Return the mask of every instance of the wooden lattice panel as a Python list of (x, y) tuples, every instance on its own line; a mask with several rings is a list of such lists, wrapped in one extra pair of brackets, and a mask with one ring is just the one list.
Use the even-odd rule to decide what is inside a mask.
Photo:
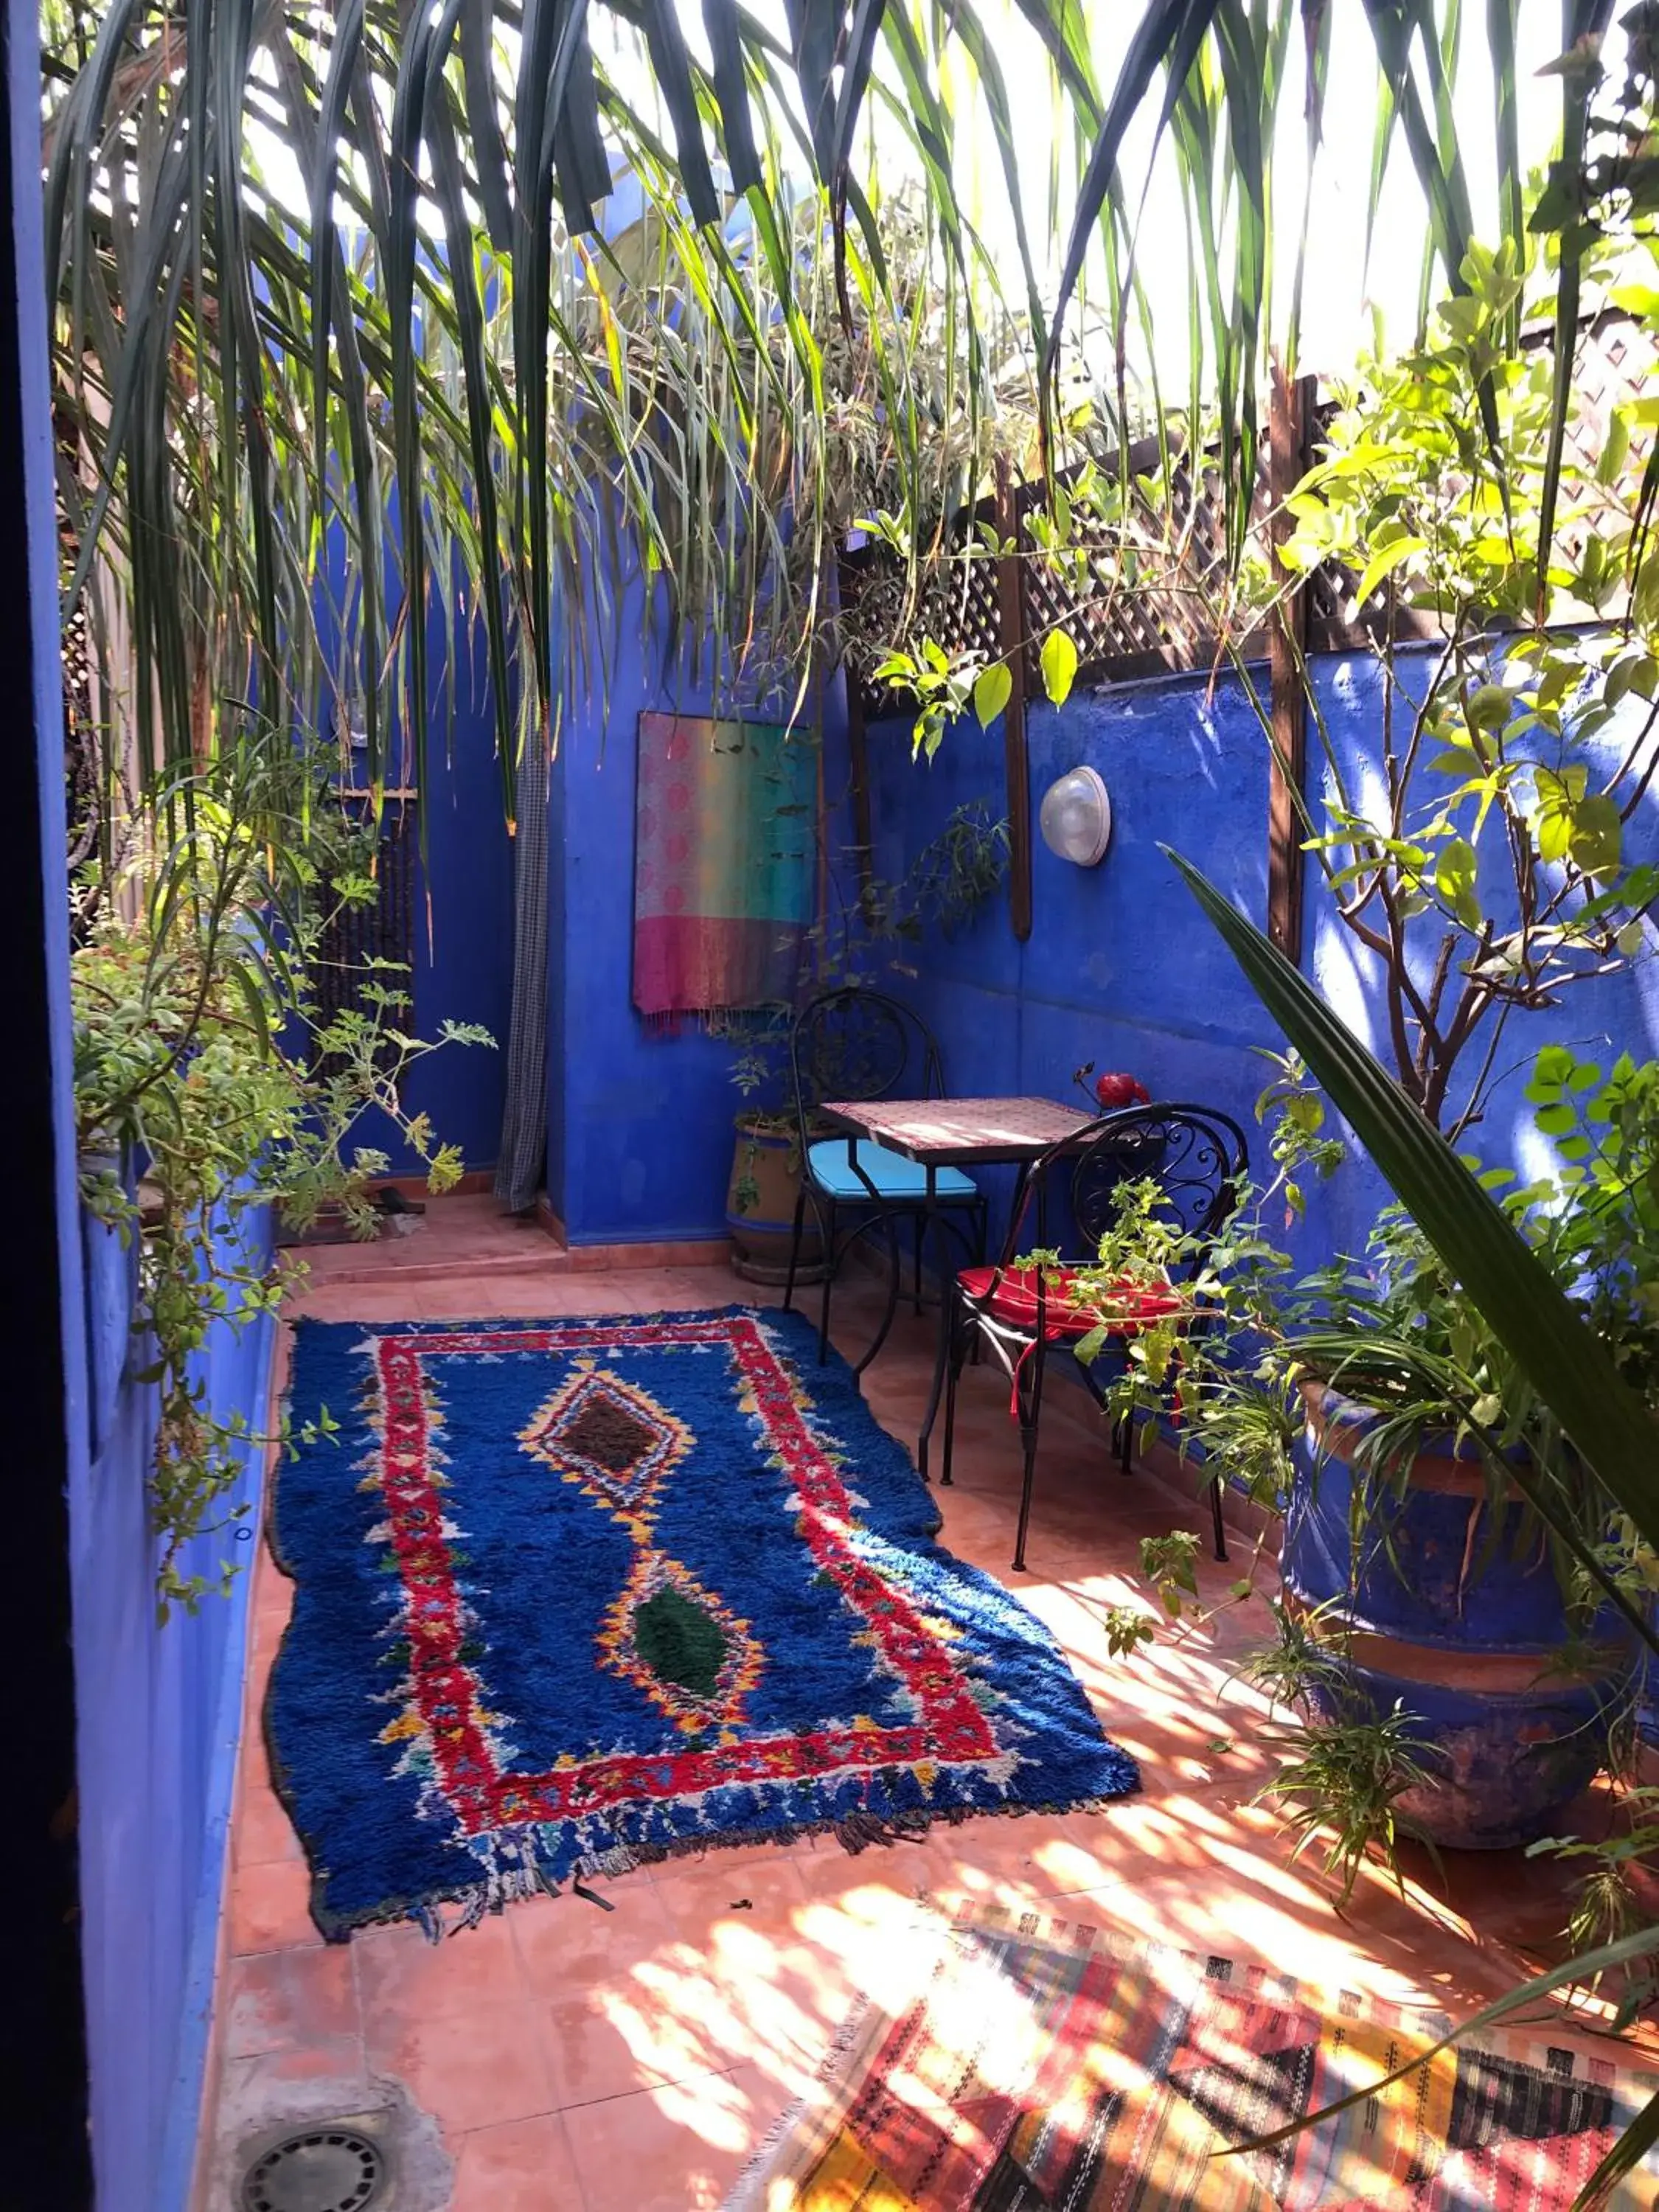
[[(1195, 474), (1184, 456), (1174, 464), (1166, 513), (1146, 512), (1146, 581), (1127, 577), (1112, 532), (1079, 526), (1085, 574), (1067, 579), (1042, 552), (1030, 524), (1045, 497), (1041, 484), (1023, 484), (1013, 496), (1028, 678), (1040, 695), (1037, 654), (1043, 636), (1062, 625), (1079, 650), (1079, 673), (1100, 680), (1129, 680), (1155, 673), (1206, 669), (1215, 664), (1219, 648), (1206, 613), (1206, 585), (1220, 583), (1228, 559), (1220, 471), (1208, 458)], [(1602, 450), (1614, 406), (1659, 381), (1659, 350), (1644, 325), (1611, 310), (1583, 328), (1575, 365), (1575, 405), (1567, 435), (1580, 460), (1590, 466)], [(871, 717), (901, 711), (902, 702), (868, 677), (901, 624), (905, 580), (896, 561), (870, 545), (842, 571), (842, 621), (851, 665)], [(973, 651), (994, 659), (1005, 656), (995, 560), (987, 553), (950, 564), (950, 587), (930, 585), (922, 595), (926, 632), (953, 656)], [(1307, 578), (1309, 649), (1354, 649), (1371, 640), (1384, 618), (1379, 606), (1351, 617), (1354, 575), (1333, 563)], [(1254, 550), (1268, 560), (1269, 438), (1265, 430), (1259, 442), (1256, 490), (1250, 525)], [(949, 535), (959, 548), (976, 544), (979, 524), (996, 521), (995, 503), (987, 501), (956, 517)], [(1129, 469), (1139, 476), (1158, 466), (1157, 443), (1147, 440), (1129, 452)], [(1587, 525), (1566, 519), (1559, 533), (1563, 554), (1581, 554)], [(1398, 629), (1428, 635), (1432, 623), (1397, 609)], [(1316, 410), (1314, 440), (1332, 410), (1328, 404)], [(1240, 641), (1246, 653), (1258, 649), (1259, 630)], [(1529, 343), (1547, 343), (1551, 333), (1540, 331)]]

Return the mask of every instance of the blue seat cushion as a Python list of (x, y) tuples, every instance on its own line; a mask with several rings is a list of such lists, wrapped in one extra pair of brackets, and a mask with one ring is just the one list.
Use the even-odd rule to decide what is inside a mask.
[[(924, 1166), (871, 1139), (855, 1139), (854, 1145), (859, 1167), (882, 1199), (919, 1203), (927, 1199), (927, 1171)], [(812, 1180), (821, 1190), (838, 1200), (870, 1202), (871, 1192), (848, 1158), (848, 1146), (846, 1138), (820, 1139), (810, 1146), (808, 1158)], [(934, 1171), (934, 1194), (940, 1202), (962, 1202), (977, 1197), (976, 1187), (969, 1176), (955, 1168), (941, 1167)]]

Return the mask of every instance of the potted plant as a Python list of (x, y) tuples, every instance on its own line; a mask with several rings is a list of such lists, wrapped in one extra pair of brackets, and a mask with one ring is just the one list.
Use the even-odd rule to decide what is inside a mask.
[[(938, 835), (915, 854), (900, 885), (872, 880), (861, 888), (856, 908), (814, 931), (810, 962), (812, 991), (862, 981), (875, 948), (917, 943), (931, 925), (948, 939), (994, 896), (1007, 876), (1009, 827), (982, 802), (967, 802), (955, 808)], [(793, 1011), (772, 1008), (737, 1032), (732, 1078), (748, 1103), (738, 1116), (725, 1216), (732, 1240), (734, 1271), (747, 1279), (781, 1285), (786, 1279), (803, 1167), (801, 1125), (788, 1061)], [(812, 1208), (806, 1209), (796, 1281), (819, 1281), (823, 1261), (822, 1237)], [(834, 1069), (816, 1070), (822, 1096), (834, 1097), (839, 1089)]]
[[(1367, 1849), (1408, 1833), (1442, 1848), (1492, 1848), (1538, 1839), (1601, 1769), (1626, 1765), (1643, 1683), (1633, 1613), (1647, 1601), (1653, 1564), (1511, 1354), (1408, 1215), (1391, 1206), (1379, 1215), (1363, 1253), (1301, 1275), (1267, 1231), (1275, 1202), (1301, 1208), (1300, 1176), (1332, 1172), (1341, 1148), (1325, 1134), (1323, 1107), (1290, 1056), (1259, 1109), (1274, 1117), (1273, 1182), (1244, 1200), (1176, 1315), (1123, 1346), (1124, 1374), (1108, 1409), (1142, 1419), (1175, 1407), (1182, 1449), (1283, 1520), (1274, 1641), (1248, 1669), (1296, 1719), (1276, 1784), (1307, 1832), (1326, 1829), (1350, 1887)], [(1540, 1122), (1566, 1154), (1554, 1175), (1524, 1185), (1501, 1170), (1480, 1178), (1627, 1377), (1651, 1400), (1659, 1384), (1659, 1066), (1620, 1060), (1610, 1073), (1553, 1047), (1539, 1054), (1529, 1091)], [(1181, 1238), (1150, 1239), (1133, 1190), (1076, 1296), (1102, 1303), (1151, 1249), (1168, 1277), (1182, 1279)], [(1144, 1547), (1166, 1613), (1179, 1615), (1196, 1595), (1191, 1550), (1174, 1536)], [(1153, 1632), (1145, 1613), (1127, 1607), (1113, 1620), (1120, 1650)]]
[[(786, 1279), (803, 1164), (798, 1117), (791, 1107), (761, 1103), (765, 1099), (783, 1100), (788, 1079), (787, 1063), (791, 1015), (781, 1010), (768, 1024), (750, 1030), (743, 1038), (732, 1070), (733, 1083), (746, 1100), (755, 1100), (736, 1116), (733, 1154), (725, 1216), (733, 1245), (733, 1271), (746, 1280), (782, 1285)], [(822, 1239), (810, 1210), (803, 1231), (797, 1281), (821, 1280)]]
[[(1619, 1547), (1607, 1502), (1525, 1379), (1412, 1222), (1392, 1207), (1379, 1217), (1360, 1267), (1339, 1262), (1293, 1294), (1284, 1310), (1285, 1333), (1264, 1364), (1300, 1418), (1291, 1437), (1281, 1553), (1281, 1643), (1308, 1656), (1306, 1710), (1329, 1729), (1404, 1719), (1418, 1751), (1391, 1803), (1399, 1823), (1440, 1847), (1491, 1848), (1535, 1841), (1608, 1762), (1632, 1714), (1637, 1680), (1632, 1641), (1605, 1590), (1584, 1570), (1587, 1553), (1613, 1565)], [(1520, 1192), (1510, 1210), (1565, 1288), (1575, 1279), (1571, 1254), (1586, 1230), (1582, 1215), (1552, 1212), (1544, 1194)], [(1542, 1488), (1553, 1501), (1547, 1521), (1531, 1501)]]

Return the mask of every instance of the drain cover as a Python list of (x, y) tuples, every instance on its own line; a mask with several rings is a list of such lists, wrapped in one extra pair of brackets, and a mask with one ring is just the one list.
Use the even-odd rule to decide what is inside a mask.
[(354, 2128), (325, 2125), (293, 2134), (262, 2153), (248, 2170), (242, 2184), (241, 2212), (368, 2212), (383, 2199), (386, 2179), (386, 2161), (379, 2144)]

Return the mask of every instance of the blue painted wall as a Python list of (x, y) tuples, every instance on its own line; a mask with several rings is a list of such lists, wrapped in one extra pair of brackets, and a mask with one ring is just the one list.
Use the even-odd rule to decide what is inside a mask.
[[(196, 1612), (158, 1624), (147, 1495), (157, 1393), (134, 1381), (130, 1328), (135, 1257), (104, 1227), (84, 1224), (86, 1311), (81, 1318), (90, 1380), (87, 1478), (72, 1498), (82, 1917), (98, 2212), (181, 2212), (187, 2200), (203, 2081), (237, 1743), (262, 1453), (252, 1452), (238, 1498), (250, 1509), (235, 1528), (198, 1538), (182, 1565), (212, 1579), (226, 1559), (240, 1565), (229, 1596), (208, 1595)], [(240, 1332), (217, 1323), (199, 1359), (207, 1407), (222, 1419), (240, 1411), (257, 1431), (264, 1422), (274, 1327), (263, 1318)], [(270, 1221), (261, 1208), (243, 1222), (245, 1248), (258, 1265), (270, 1261)]]
[[(735, 1047), (688, 1022), (674, 1035), (650, 1030), (631, 1004), (636, 726), (642, 711), (712, 712), (709, 672), (665, 657), (667, 627), (660, 601), (648, 623), (638, 575), (626, 580), (616, 649), (608, 652), (590, 610), (588, 665), (593, 675), (567, 705), (555, 767), (550, 820), (549, 1197), (573, 1244), (722, 1238), (735, 1116), (744, 1102), (731, 1080)], [(844, 783), (844, 715), (839, 690), (828, 691), (823, 713), (827, 789), (839, 794)], [(784, 713), (788, 702), (766, 698), (720, 711), (764, 717)], [(836, 809), (829, 831), (832, 849), (845, 839), (844, 816)]]
[[(451, 698), (446, 627), (434, 617), (428, 647), (434, 672), (423, 797), (427, 854), (416, 866), (411, 909), (414, 972), (404, 985), (413, 997), (412, 1035), (434, 1039), (443, 1019), (482, 1024), (495, 1040), (495, 1048), (452, 1046), (419, 1062), (411, 1073), (402, 1102), (409, 1114), (428, 1113), (440, 1141), (459, 1145), (468, 1170), (492, 1167), (498, 1157), (512, 976), (513, 940), (513, 863), (482, 627), (469, 623), (464, 601), (456, 621), (459, 652)], [(375, 1111), (363, 1116), (350, 1141), (388, 1152), (392, 1173), (418, 1173), (421, 1164), (386, 1117)], [(395, 781), (402, 736), (395, 730), (387, 749), (387, 781)]]
[[(1267, 920), (1267, 745), (1237, 678), (1180, 678), (1074, 695), (1061, 710), (1041, 702), (1027, 713), (1033, 831), (1033, 934), (1024, 946), (1013, 939), (1004, 905), (984, 913), (951, 944), (931, 940), (920, 950), (910, 996), (940, 1037), (952, 1090), (1073, 1096), (1072, 1071), (1084, 1061), (1137, 1074), (1156, 1097), (1195, 1098), (1225, 1109), (1243, 1124), (1265, 1166), (1253, 1110), (1268, 1071), (1254, 1049), (1283, 1043), (1158, 848), (1167, 842), (1195, 863), (1260, 927)], [(881, 721), (869, 731), (877, 872), (896, 880), (958, 803), (1003, 790), (1002, 726), (983, 732), (971, 717), (952, 726), (932, 764), (912, 761), (908, 721)], [(1574, 988), (1557, 1014), (1512, 1021), (1499, 1065), (1522, 1061), (1554, 1036), (1592, 1052), (1659, 1050), (1659, 980), (1650, 962), (1622, 976)], [(1310, 862), (1304, 966), (1342, 1017), (1375, 1048), (1385, 1044), (1375, 975), (1332, 911)], [(1035, 830), (1041, 796), (1057, 775), (1080, 763), (1095, 767), (1107, 783), (1113, 805), (1112, 845), (1099, 867), (1083, 871), (1051, 855)], [(1380, 699), (1377, 671), (1363, 656), (1331, 656), (1317, 671), (1320, 702), (1340, 755), (1351, 767), (1374, 752)], [(1385, 1193), (1366, 1160), (1355, 1158), (1311, 1199), (1305, 1249), (1357, 1249)], [(1493, 1112), (1467, 1141), (1490, 1160), (1541, 1166), (1547, 1154), (1531, 1128), (1519, 1067), (1498, 1090)], [(1635, 842), (1659, 851), (1659, 830), (1651, 806), (1633, 832)]]
[(546, 972), (545, 1097), (547, 1130), (543, 1185), (551, 1208), (562, 1220), (568, 1197), (565, 1068), (567, 1055), (567, 989), (565, 972), (568, 905), (565, 859), (568, 844), (566, 780), (568, 737), (562, 733), (559, 749), (550, 766), (548, 798), (549, 904)]
[(452, 724), (441, 694), (434, 711), (425, 792), (428, 859), (418, 877), (413, 988), (416, 1035), (431, 1039), (444, 1019), (482, 1024), (495, 1040), (495, 1048), (449, 1047), (421, 1063), (411, 1074), (404, 1103), (409, 1111), (428, 1111), (441, 1139), (460, 1146), (468, 1169), (489, 1168), (498, 1158), (512, 981), (513, 932), (513, 862), (481, 629), (461, 633), (466, 657), (457, 675)]
[(0, 502), (6, 519), (0, 561), (8, 621), (9, 795), (0, 838), (0, 934), (8, 947), (7, 1039), (11, 1064), (0, 1103), (0, 1141), (16, 1168), (7, 1215), (9, 1540), (19, 1569), (8, 1595), (7, 1629), (21, 1677), (8, 1719), (6, 1805), (11, 1919), (0, 2067), (6, 2081), (7, 2195), (70, 2208), (89, 2190), (83, 1928), (79, 1923), (77, 1843), (64, 1820), (78, 1771), (77, 1714), (84, 1690), (74, 1669), (73, 1627), (77, 1602), (70, 1552), (88, 1475), (86, 1349), (76, 1185), (58, 596), (60, 544), (53, 512), (54, 441), (48, 370), (50, 325), (42, 232), (39, 8), (8, 0), (0, 32)]

